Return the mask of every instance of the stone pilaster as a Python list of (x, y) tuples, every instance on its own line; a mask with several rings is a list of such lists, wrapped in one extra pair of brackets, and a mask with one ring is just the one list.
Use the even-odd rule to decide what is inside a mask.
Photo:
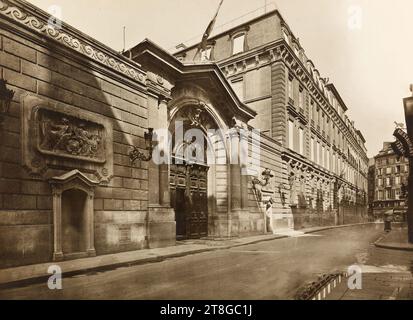
[[(170, 205), (169, 176), (169, 163), (155, 163), (153, 158), (149, 165), (149, 199), (147, 221), (147, 248), (154, 248), (172, 246), (176, 244), (176, 230), (175, 213), (173, 209)], [(157, 130), (165, 130), (168, 128), (167, 107), (166, 101), (162, 101), (157, 98), (149, 97), (148, 102), (148, 113), (152, 115), (149, 118), (149, 127), (154, 128), (155, 134)], [(163, 152), (168, 154), (168, 141), (165, 139), (158, 141), (156, 152)]]

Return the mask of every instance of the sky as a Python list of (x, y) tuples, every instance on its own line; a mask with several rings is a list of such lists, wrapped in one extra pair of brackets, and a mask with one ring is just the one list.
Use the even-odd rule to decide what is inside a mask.
[[(413, 81), (413, 0), (277, 0), (224, 0), (216, 25), (217, 27), (263, 6), (274, 2), (305, 50), (308, 57), (314, 62), (322, 77), (327, 77), (336, 86), (349, 109), (348, 114), (367, 141), (368, 157), (376, 155), (381, 148), (384, 141), (393, 141), (394, 121), (404, 123), (403, 98), (410, 96), (409, 86)], [(165, 49), (171, 49), (176, 45), (203, 33), (221, 0), (28, 0), (43, 10), (55, 13), (60, 11), (61, 19), (76, 28), (114, 49), (119, 51), (123, 49), (123, 27), (126, 27), (126, 49), (134, 46), (144, 39), (149, 38)]]

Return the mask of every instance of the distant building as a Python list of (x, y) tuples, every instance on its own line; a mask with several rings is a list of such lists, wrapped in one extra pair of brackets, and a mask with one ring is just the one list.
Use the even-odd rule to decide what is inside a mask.
[(369, 216), (373, 216), (373, 207), (375, 191), (375, 179), (376, 181), (375, 174), (375, 160), (376, 159), (373, 158), (369, 159), (368, 178), (368, 212)]
[(402, 194), (402, 190), (404, 186), (407, 186), (408, 180), (409, 163), (407, 158), (396, 155), (392, 149), (390, 142), (384, 142), (382, 150), (374, 157), (375, 161), (375, 170), (373, 212), (376, 219), (380, 219), (385, 212), (394, 209), (396, 213), (399, 212), (401, 213), (407, 211), (407, 204)]

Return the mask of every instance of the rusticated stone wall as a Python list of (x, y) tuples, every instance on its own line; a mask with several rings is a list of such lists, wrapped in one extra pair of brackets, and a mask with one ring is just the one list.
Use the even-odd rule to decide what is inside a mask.
[[(140, 72), (138, 64), (132, 65), (116, 53), (96, 42), (96, 50), (117, 62), (135, 70), (140, 75), (134, 78), (123, 71), (96, 61), (97, 57), (88, 56), (87, 51), (76, 50), (47, 36), (24, 21), (10, 21), (11, 11), (2, 7), (0, 14), (0, 76), (8, 81), (7, 88), (16, 91), (9, 112), (0, 128), (0, 268), (49, 261), (53, 258), (53, 214), (52, 191), (48, 181), (52, 177), (59, 176), (73, 169), (78, 169), (101, 184), (94, 189), (95, 246), (97, 254), (111, 253), (146, 248), (145, 218), (147, 213), (148, 185), (148, 172), (147, 163), (139, 162), (132, 166), (128, 156), (131, 143), (144, 148), (143, 136), (148, 127), (147, 98), (143, 81), (145, 74)], [(31, 108), (43, 107), (47, 115), (38, 115), (44, 120), (32, 121), (32, 110), (25, 110), (27, 99), (35, 99), (35, 104)], [(80, 34), (78, 40), (81, 47), (95, 50), (89, 39)], [(72, 136), (64, 138), (56, 128), (62, 128), (67, 122)], [(48, 133), (51, 140), (44, 140), (38, 150), (37, 139)], [(78, 141), (90, 141), (89, 150), (85, 143), (81, 149)], [(76, 138), (81, 130), (85, 133), (83, 138)], [(92, 122), (92, 116), (103, 121)], [(91, 151), (95, 147), (100, 148), (96, 154)], [(24, 120), (25, 111), (29, 111), (28, 118)], [(93, 139), (99, 140), (96, 146), (92, 144)], [(73, 30), (69, 29), (74, 44)], [(31, 146), (26, 151), (25, 142)]]

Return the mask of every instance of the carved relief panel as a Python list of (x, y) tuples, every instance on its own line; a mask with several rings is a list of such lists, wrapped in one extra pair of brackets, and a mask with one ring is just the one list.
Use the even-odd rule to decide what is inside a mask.
[(46, 99), (30, 94), (22, 97), (22, 153), (23, 165), (31, 176), (40, 178), (47, 177), (47, 169), (80, 169), (86, 173), (93, 174), (99, 182), (108, 183), (113, 175), (113, 145), (112, 138), (113, 134), (111, 122), (104, 117), (85, 110), (61, 103), (52, 102)]
[(73, 159), (81, 159), (87, 161), (101, 163), (105, 163), (104, 128), (102, 125), (89, 121), (73, 117), (59, 112), (55, 112), (44, 108), (39, 108), (37, 118), (39, 129), (39, 133), (37, 137), (37, 148), (41, 154), (70, 158)]

